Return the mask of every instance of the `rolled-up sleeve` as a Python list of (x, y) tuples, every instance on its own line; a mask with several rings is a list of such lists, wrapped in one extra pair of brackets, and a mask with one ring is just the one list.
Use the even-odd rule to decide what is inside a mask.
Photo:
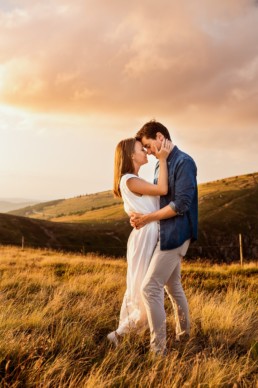
[(192, 202), (197, 185), (196, 180), (197, 170), (196, 166), (194, 162), (191, 158), (185, 158), (179, 161), (176, 171), (175, 188), (174, 186), (175, 193), (174, 200), (169, 203), (169, 206), (179, 215), (183, 215), (187, 211), (188, 211)]

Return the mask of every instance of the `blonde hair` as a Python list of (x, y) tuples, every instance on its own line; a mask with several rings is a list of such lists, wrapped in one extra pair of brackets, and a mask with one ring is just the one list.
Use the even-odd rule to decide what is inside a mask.
[(121, 177), (127, 173), (134, 173), (134, 167), (132, 159), (132, 155), (134, 151), (136, 140), (135, 138), (129, 138), (124, 140), (120, 141), (116, 147), (115, 153), (114, 168), (114, 177), (113, 192), (115, 197), (121, 198), (120, 183)]

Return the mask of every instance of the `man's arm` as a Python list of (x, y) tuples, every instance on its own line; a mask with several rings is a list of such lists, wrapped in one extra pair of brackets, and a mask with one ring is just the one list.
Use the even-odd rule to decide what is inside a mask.
[(174, 200), (170, 204), (170, 205), (178, 215), (182, 215), (189, 210), (191, 204), (197, 187), (196, 179), (196, 175), (197, 171), (194, 161), (190, 158), (187, 159), (183, 159), (179, 164), (177, 168), (176, 174), (175, 187), (175, 196)]
[(148, 223), (155, 221), (158, 221), (164, 219), (170, 218), (175, 216), (178, 214), (170, 207), (172, 206), (168, 205), (163, 208), (155, 212), (154, 212), (147, 214), (132, 213), (131, 217), (130, 218), (130, 224), (137, 229), (139, 229), (144, 226)]

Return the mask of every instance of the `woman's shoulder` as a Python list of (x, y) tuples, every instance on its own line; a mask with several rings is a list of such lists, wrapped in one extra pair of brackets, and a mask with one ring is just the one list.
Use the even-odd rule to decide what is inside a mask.
[(128, 174), (124, 174), (121, 178), (120, 183), (125, 182), (129, 179), (133, 178), (137, 178), (140, 179), (137, 175), (130, 173), (126, 173)]
[(123, 175), (120, 180), (120, 189), (124, 192), (128, 192), (131, 190), (128, 187), (128, 183), (127, 185), (128, 180), (133, 178), (140, 179), (142, 179), (137, 176), (137, 175), (129, 173), (128, 173), (124, 175)]

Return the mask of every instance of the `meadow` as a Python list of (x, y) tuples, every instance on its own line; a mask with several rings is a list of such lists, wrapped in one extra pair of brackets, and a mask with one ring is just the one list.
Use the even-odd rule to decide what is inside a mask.
[(106, 336), (118, 323), (119, 311), (125, 287), (126, 260), (98, 256), (93, 254), (82, 255), (57, 252), (49, 250), (29, 249), (7, 246), (0, 246), (0, 387), (7, 387), (153, 387), (257, 387), (258, 359), (258, 316), (257, 312), (258, 292), (258, 270), (257, 263), (249, 263), (241, 267), (237, 264), (225, 265), (212, 265), (207, 262), (184, 262), (182, 274), (183, 282), (190, 306), (192, 325), (190, 341), (183, 347), (174, 342), (174, 322), (169, 299), (165, 301), (167, 313), (168, 353), (167, 357), (152, 357), (149, 352), (149, 335), (147, 330), (140, 335), (132, 333), (127, 336), (118, 348), (114, 349), (107, 343)]

